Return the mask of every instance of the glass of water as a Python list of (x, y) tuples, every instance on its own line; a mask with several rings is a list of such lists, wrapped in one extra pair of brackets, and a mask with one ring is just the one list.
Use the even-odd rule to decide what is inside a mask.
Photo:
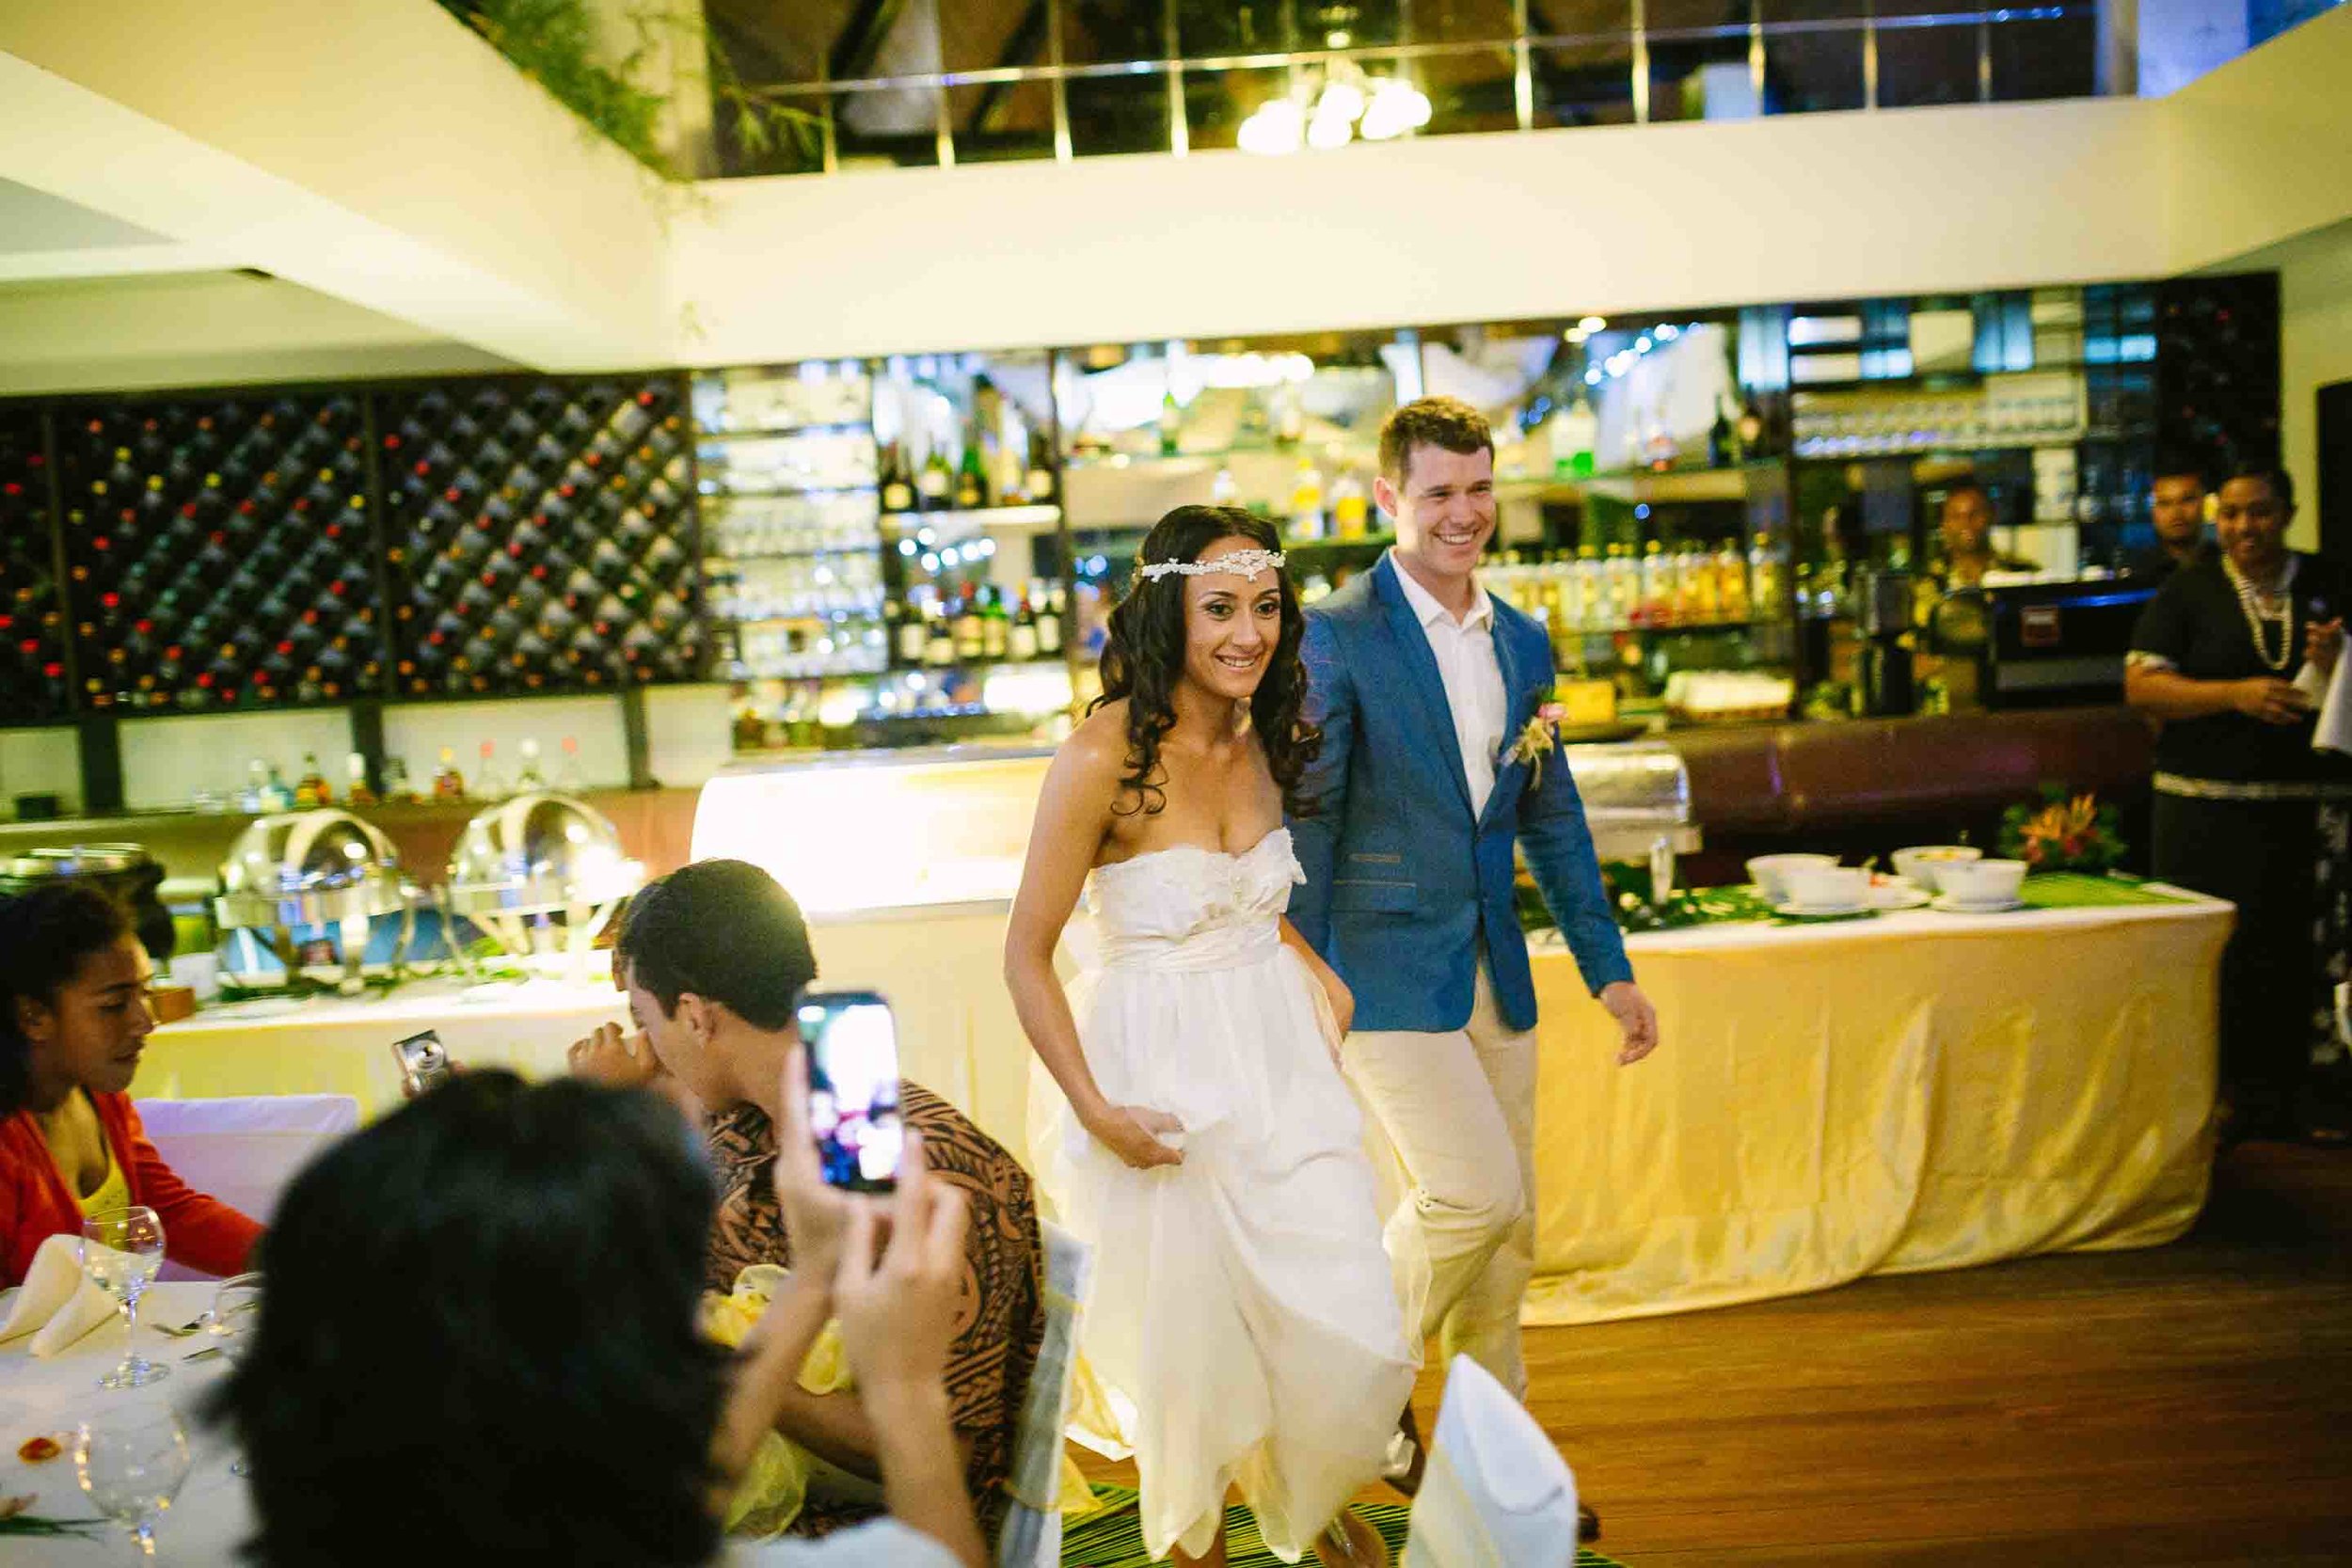
[(79, 1483), (95, 1509), (129, 1529), (142, 1560), (155, 1557), (153, 1520), (169, 1509), (191, 1466), (190, 1447), (178, 1415), (167, 1407), (127, 1408), (84, 1423), (77, 1431), (74, 1456)]
[(141, 1357), (135, 1349), (139, 1300), (164, 1260), (165, 1236), (162, 1221), (152, 1209), (142, 1206), (102, 1211), (87, 1217), (82, 1228), (81, 1262), (85, 1275), (119, 1304), (129, 1338), (122, 1363), (99, 1385), (111, 1389), (136, 1387), (167, 1376), (168, 1369)]

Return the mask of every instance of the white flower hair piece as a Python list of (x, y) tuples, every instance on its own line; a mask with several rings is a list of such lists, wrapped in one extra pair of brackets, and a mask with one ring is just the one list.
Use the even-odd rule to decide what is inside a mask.
[(1150, 581), (1172, 574), (1189, 577), (1229, 573), (1240, 576), (1249, 582), (1265, 572), (1281, 569), (1286, 563), (1286, 554), (1259, 548), (1229, 552), (1216, 558), (1194, 562), (1167, 561), (1145, 564), (1137, 567), (1137, 575)]

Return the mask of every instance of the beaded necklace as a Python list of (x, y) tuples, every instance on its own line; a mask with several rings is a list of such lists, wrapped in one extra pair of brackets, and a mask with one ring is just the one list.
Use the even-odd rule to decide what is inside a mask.
[[(2274, 592), (2262, 592), (2229, 557), (2223, 556), (2223, 564), (2249, 626), (2255, 651), (2266, 669), (2282, 673), (2293, 659), (2292, 602), (2288, 595), (2298, 562), (2290, 555)], [(2280, 625), (2280, 651), (2275, 657), (2270, 651), (2266, 626), (2274, 621)], [(2264, 609), (2265, 602), (2276, 604), (2276, 610)]]

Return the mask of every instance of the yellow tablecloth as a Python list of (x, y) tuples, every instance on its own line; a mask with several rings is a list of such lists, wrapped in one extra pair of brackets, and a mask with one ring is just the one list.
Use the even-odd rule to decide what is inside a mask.
[[(1674, 1311), (1822, 1289), (1867, 1274), (1954, 1267), (2041, 1251), (2154, 1245), (2185, 1229), (2204, 1200), (2215, 1075), (2216, 967), (2233, 916), (2227, 904), (2202, 899), (2178, 905), (1957, 917), (1923, 911), (1845, 925), (1719, 927), (1636, 936), (1629, 942), (1641, 982), (1660, 1006), (1665, 1045), (1635, 1069), (1615, 1068), (1613, 1029), (1557, 947), (1534, 956), (1543, 1037), (1538, 1125), (1538, 1275), (1527, 1320), (1565, 1323)], [(215, 1010), (157, 1031), (135, 1091), (152, 1098), (316, 1091), (355, 1094), (370, 1116), (399, 1102), (389, 1040), (430, 1025), (462, 1060), (545, 1076), (562, 1072), (565, 1045), (624, 1008), (609, 987), (538, 984), (468, 996), (449, 982), (422, 982), (380, 1000), (315, 1002), (272, 1018)], [(1004, 911), (970, 905), (914, 916), (827, 921), (812, 931), (827, 985), (877, 985), (898, 1006), (905, 1072), (957, 1103), (1010, 1149), (1023, 1151), (1030, 1055), (998, 978)]]
[(366, 1118), (401, 1104), (401, 1081), (390, 1042), (426, 1029), (437, 1029), (453, 1058), (472, 1067), (505, 1066), (532, 1078), (563, 1074), (569, 1044), (604, 1022), (626, 1017), (626, 999), (609, 984), (573, 984), (546, 979), (471, 986), (452, 979), (432, 979), (361, 997), (256, 1001), (212, 1007), (154, 1031), (134, 1086), (137, 1097), (173, 1099), (289, 1093), (345, 1093), (358, 1099)]
[(1660, 1009), (1663, 1045), (1647, 1062), (1619, 1069), (1612, 1022), (1585, 998), (1571, 959), (1558, 948), (1536, 955), (1543, 1054), (1538, 1110), (1538, 1273), (1526, 1321), (1560, 1324), (1662, 1313), (1818, 1290), (1872, 1273), (1947, 1269), (2041, 1251), (2149, 1246), (2173, 1238), (2194, 1219), (2206, 1195), (2216, 1068), (2217, 963), (2233, 917), (2229, 904), (2201, 899), (2178, 905), (1953, 917), (1927, 911), (1851, 924), (1721, 927), (1635, 936), (1629, 943), (1640, 981)]

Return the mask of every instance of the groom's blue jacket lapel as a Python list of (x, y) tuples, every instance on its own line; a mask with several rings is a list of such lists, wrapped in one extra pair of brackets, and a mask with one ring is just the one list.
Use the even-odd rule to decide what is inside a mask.
[(1426, 633), (1397, 578), (1392, 559), (1384, 553), (1374, 570), (1374, 589), (1385, 610), (1385, 624), (1405, 685), (1421, 708), (1423, 731), (1437, 740), (1437, 750), (1426, 757), (1442, 770), (1466, 814), (1470, 810), (1468, 784), (1451, 710)]

